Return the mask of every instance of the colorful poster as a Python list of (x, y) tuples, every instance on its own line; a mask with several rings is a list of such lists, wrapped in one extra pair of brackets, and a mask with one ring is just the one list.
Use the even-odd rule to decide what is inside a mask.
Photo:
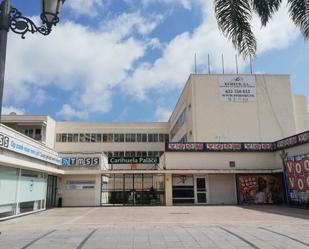
[(241, 204), (275, 204), (282, 203), (283, 197), (282, 178), (280, 174), (260, 174), (256, 175), (252, 174), (252, 175), (238, 175), (239, 191), (239, 200)]
[(285, 169), (287, 182), (287, 186), (289, 194), (290, 200), (300, 203), (309, 204), (309, 154), (298, 156), (293, 157), (289, 157), (285, 162)]

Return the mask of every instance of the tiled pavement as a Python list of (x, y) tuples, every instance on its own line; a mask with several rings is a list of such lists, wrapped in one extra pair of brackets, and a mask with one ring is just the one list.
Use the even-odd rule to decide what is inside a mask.
[(202, 207), (115, 207), (103, 208), (71, 208), (55, 209), (11, 220), (0, 222), (0, 249), (26, 248), (33, 249), (120, 249), (144, 249), (148, 248), (159, 249), (172, 248), (176, 249), (189, 248), (222, 248), (226, 249), (233, 248), (309, 248), (309, 210), (304, 210), (291, 208), (266, 206), (246, 208), (231, 206), (206, 206)]

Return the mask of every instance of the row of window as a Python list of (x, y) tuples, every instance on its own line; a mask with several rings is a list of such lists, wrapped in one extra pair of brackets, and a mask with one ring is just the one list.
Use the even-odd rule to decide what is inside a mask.
[(168, 142), (169, 140), (169, 135), (167, 134), (160, 134), (154, 133), (150, 134), (140, 133), (137, 134), (133, 133), (126, 134), (120, 133), (114, 133), (116, 134), (111, 133), (107, 134), (93, 133), (79, 133), (81, 134), (76, 133), (72, 134), (73, 133), (59, 133), (57, 134), (56, 135), (56, 142), (60, 142), (65, 143), (69, 142), (76, 143), (80, 142), (85, 143), (89, 143), (112, 142)]
[(162, 151), (116, 151), (112, 152), (105, 152), (105, 154), (109, 157), (157, 157), (161, 156), (164, 152)]

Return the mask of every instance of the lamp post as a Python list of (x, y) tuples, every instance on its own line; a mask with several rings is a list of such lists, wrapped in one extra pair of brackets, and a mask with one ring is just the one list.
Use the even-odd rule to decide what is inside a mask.
[(1, 122), (2, 108), (3, 96), (3, 92), (5, 69), (6, 54), (7, 42), (7, 35), (10, 30), (19, 35), (24, 39), (27, 32), (34, 33), (39, 33), (43, 35), (47, 35), (51, 33), (52, 27), (56, 25), (59, 21), (59, 14), (63, 4), (65, 0), (41, 0), (41, 16), (42, 25), (38, 28), (32, 20), (22, 15), (20, 11), (19, 11), (10, 4), (10, 0), (3, 0), (0, 5), (0, 124)]

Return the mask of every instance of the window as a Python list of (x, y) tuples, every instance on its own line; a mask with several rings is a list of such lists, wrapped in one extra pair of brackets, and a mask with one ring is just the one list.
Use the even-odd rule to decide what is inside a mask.
[(113, 138), (114, 138), (113, 134), (103, 134), (103, 142), (113, 142)]
[(81, 143), (85, 142), (85, 134), (79, 134), (79, 142), (83, 142)]
[(147, 134), (141, 134), (142, 136), (142, 142), (147, 142)]
[(90, 134), (85, 134), (85, 142), (88, 143), (90, 142), (91, 136)]
[(30, 137), (33, 138), (33, 133), (34, 133), (33, 129), (25, 129), (25, 135)]
[(148, 151), (148, 157), (153, 157), (154, 156), (154, 152), (152, 151)]
[(61, 142), (61, 134), (57, 133), (59, 134), (56, 134), (56, 142)]
[(102, 134), (96, 134), (96, 142), (100, 143), (101, 141), (102, 143)]
[(124, 134), (114, 134), (114, 142), (124, 142)]
[(165, 142), (169, 142), (169, 134), (165, 134)]
[(142, 134), (136, 134), (136, 141), (138, 142), (142, 142)]
[(78, 141), (78, 134), (73, 134), (73, 141), (71, 142), (77, 143)]
[(158, 142), (158, 134), (153, 134), (153, 138), (154, 142)]
[(148, 142), (154, 142), (154, 136), (153, 135), (155, 134), (148, 134)]
[(136, 142), (136, 134), (131, 134), (131, 142)]
[(147, 157), (147, 153), (148, 152), (145, 151), (141, 152), (142, 157)]
[(165, 134), (159, 134), (159, 142), (165, 142)]
[(128, 157), (135, 157), (135, 151), (127, 151), (126, 153), (125, 151), (125, 156)]
[(90, 134), (90, 141), (92, 142), (96, 142), (96, 134)]
[(178, 118), (173, 127), (171, 131), (171, 137), (173, 138), (179, 130), (183, 125), (185, 122), (185, 117), (186, 119), (185, 115), (186, 107), (181, 113)]
[(61, 141), (63, 142), (67, 142), (67, 134), (62, 134), (61, 137)]
[(73, 142), (73, 134), (68, 134), (68, 142)]

